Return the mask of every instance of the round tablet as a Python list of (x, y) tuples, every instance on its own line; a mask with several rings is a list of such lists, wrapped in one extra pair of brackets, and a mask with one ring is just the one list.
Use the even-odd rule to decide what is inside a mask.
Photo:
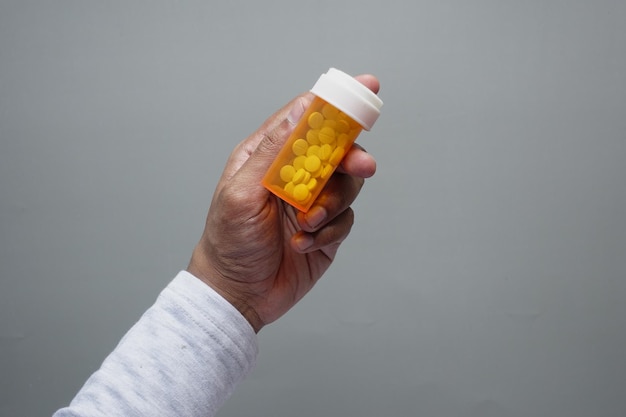
[(303, 168), (299, 168), (295, 173), (292, 179), (292, 182), (295, 184), (299, 184), (303, 182), (304, 182), (307, 173), (306, 170)]
[(327, 161), (332, 153), (334, 149), (334, 147), (329, 144), (325, 144), (320, 147), (319, 155), (318, 153), (319, 157), (322, 161)]
[(323, 127), (320, 131), (318, 135), (319, 139), (322, 144), (329, 144), (335, 141), (335, 130), (329, 127)]
[(333, 167), (331, 164), (325, 164), (322, 169), (322, 171), (320, 177), (325, 180), (329, 178), (332, 173), (334, 168)]
[(347, 135), (349, 134), (341, 133), (337, 138), (337, 146), (344, 147), (346, 147), (350, 140), (350, 137)]
[(332, 129), (335, 130), (337, 129), (337, 121), (333, 120), (325, 120), (323, 124), (323, 127), (327, 127)]
[(296, 171), (302, 168), (304, 168), (304, 163), (306, 159), (306, 156), (304, 155), (303, 155), (295, 157), (293, 162), (293, 166)]
[(313, 129), (319, 129), (322, 125), (324, 121), (324, 116), (319, 112), (312, 112), (307, 119), (309, 127)]
[(336, 123), (336, 130), (341, 133), (347, 133), (350, 129), (349, 123), (347, 121), (343, 120), (338, 120)]
[(320, 166), (318, 170), (314, 172), (311, 172), (311, 177), (316, 178), (318, 178), (322, 176), (323, 171), (323, 167), (320, 163)]
[(329, 163), (335, 166), (339, 165), (345, 153), (344, 148), (341, 147), (337, 147), (333, 152), (330, 157), (329, 159)]
[(319, 156), (320, 150), (321, 149), (320, 146), (316, 145), (311, 145), (307, 150), (306, 156), (309, 157), (313, 155), (318, 156)]
[(292, 152), (296, 155), (303, 155), (305, 154), (308, 147), (308, 142), (304, 139), (299, 139), (295, 140), (292, 146)]
[(308, 156), (305, 162), (305, 169), (310, 172), (315, 172), (319, 169), (321, 165), (321, 161), (319, 157), (315, 155), (310, 155), (312, 156)]
[(319, 135), (319, 130), (315, 129), (309, 129), (307, 132), (306, 136), (307, 142), (311, 145), (317, 145), (320, 143), (318, 135)]
[(291, 165), (286, 165), (281, 168), (280, 173), (280, 177), (284, 182), (288, 182), (291, 181), (295, 173), (295, 168)]
[(309, 196), (310, 192), (306, 184), (299, 184), (294, 187), (293, 191), (293, 195), (296, 200), (300, 202), (303, 202), (307, 200)]
[(287, 194), (292, 196), (293, 195), (293, 191), (295, 186), (293, 182), (288, 182), (283, 188), (284, 190)]
[(335, 119), (337, 118), (339, 114), (339, 110), (333, 106), (327, 103), (323, 106), (321, 111), (323, 115), (326, 119)]

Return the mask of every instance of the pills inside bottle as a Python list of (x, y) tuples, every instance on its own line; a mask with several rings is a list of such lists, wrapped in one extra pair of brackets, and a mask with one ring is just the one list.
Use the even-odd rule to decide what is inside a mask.
[(263, 178), (262, 183), (269, 191), (303, 212), (308, 211), (362, 130), (370, 130), (379, 115), (382, 102), (373, 92), (350, 76), (332, 67), (327, 73), (322, 75), (310, 92), (316, 96), (295, 127), (292, 133)]

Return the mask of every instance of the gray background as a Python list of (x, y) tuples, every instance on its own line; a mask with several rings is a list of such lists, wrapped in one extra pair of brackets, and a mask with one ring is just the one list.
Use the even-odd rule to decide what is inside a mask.
[(257, 368), (222, 410), (219, 416), (439, 416), (444, 417), (625, 416), (626, 408), (626, 1), (460, 1), (205, 1), (54, 1), (0, 0), (0, 412), (1, 416), (47, 416), (66, 403), (177, 271), (184, 267), (200, 234), (212, 191), (231, 148), (291, 97), (311, 87), (319, 75), (333, 65), (351, 74), (370, 72), (380, 77), (385, 111), (372, 131), (358, 141), (377, 157), (379, 169), (355, 204), (357, 223), (333, 267), (312, 293), (283, 319), (260, 333), (261, 355)]

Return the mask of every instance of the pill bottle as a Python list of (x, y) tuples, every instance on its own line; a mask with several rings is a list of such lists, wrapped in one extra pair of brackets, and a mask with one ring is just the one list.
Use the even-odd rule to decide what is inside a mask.
[(295, 127), (292, 133), (266, 173), (262, 181), (263, 186), (274, 194), (301, 211), (307, 212), (362, 130), (370, 130), (380, 114), (382, 102), (377, 95), (351, 76), (334, 68), (330, 68), (327, 73), (322, 74), (311, 90), (315, 97)]

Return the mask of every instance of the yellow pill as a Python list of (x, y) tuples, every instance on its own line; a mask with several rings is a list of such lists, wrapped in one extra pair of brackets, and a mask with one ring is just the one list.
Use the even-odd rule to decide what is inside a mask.
[(294, 175), (296, 171), (294, 167), (291, 165), (286, 165), (281, 168), (280, 173), (280, 178), (285, 182), (290, 182), (293, 178)]
[(325, 104), (322, 108), (321, 112), (326, 119), (335, 119), (337, 118), (339, 114), (339, 110), (333, 106), (329, 104)]
[(306, 184), (299, 184), (294, 187), (293, 192), (293, 196), (297, 201), (302, 202), (306, 201), (309, 198), (310, 192)]
[(299, 184), (303, 182), (304, 182), (307, 172), (304, 168), (299, 168), (295, 173), (292, 179), (292, 182), (295, 184)]
[(331, 128), (327, 127), (323, 127), (320, 131), (318, 136), (321, 143), (325, 144), (329, 144), (334, 142), (335, 140), (335, 130)]
[(332, 129), (335, 130), (337, 129), (337, 121), (333, 120), (325, 120), (323, 124), (323, 127), (327, 127)]
[(290, 182), (286, 184), (283, 189), (288, 195), (293, 196), (293, 192), (295, 185), (293, 182)]
[(328, 179), (332, 173), (334, 169), (334, 167), (330, 164), (325, 164), (323, 168), (322, 167), (322, 172), (320, 176), (323, 179)]
[(303, 155), (295, 157), (293, 162), (293, 166), (296, 171), (300, 169), (304, 168), (304, 163), (306, 160), (306, 156), (304, 155)]
[(343, 147), (336, 147), (329, 159), (329, 163), (334, 166), (338, 166), (341, 161), (345, 153), (345, 151)]
[(304, 139), (298, 139), (293, 143), (292, 148), (292, 152), (296, 155), (303, 155), (305, 154), (308, 147), (308, 142)]
[(295, 173), (293, 178), (292, 181), (295, 184), (306, 183), (310, 180), (311, 176), (311, 173), (304, 168), (302, 168)]
[(311, 191), (315, 189), (317, 187), (318, 181), (314, 178), (312, 178), (307, 184), (307, 188)]
[(341, 133), (346, 133), (350, 130), (350, 126), (348, 122), (344, 120), (338, 120), (336, 123), (336, 130)]
[(310, 155), (312, 156), (308, 156), (305, 162), (305, 169), (311, 173), (316, 171), (320, 168), (321, 164), (321, 161), (319, 157), (315, 155)]
[(319, 156), (319, 158), (323, 161), (327, 161), (335, 148), (331, 145), (329, 144), (325, 144), (320, 147)]
[(320, 143), (318, 135), (319, 135), (319, 130), (317, 129), (310, 129), (309, 131), (308, 129), (306, 136), (307, 142), (311, 145), (317, 145)]
[(320, 166), (318, 170), (314, 172), (311, 172), (311, 177), (316, 178), (318, 178), (322, 176), (323, 171), (323, 167), (320, 163)]
[(337, 118), (338, 120), (342, 120), (347, 122), (350, 127), (351, 128), (355, 128), (359, 126), (357, 122), (356, 122), (351, 118), (349, 116), (342, 112), (340, 112)]
[(350, 140), (350, 139), (349, 135), (345, 133), (341, 133), (337, 138), (336, 145), (342, 147), (346, 148), (348, 144)]
[(308, 121), (308, 125), (313, 129), (320, 129), (324, 121), (324, 116), (319, 112), (314, 112), (309, 115), (309, 116), (307, 120)]
[(309, 146), (309, 147), (307, 150), (306, 156), (308, 157), (314, 155), (319, 157), (320, 149), (321, 149), (320, 146), (316, 145), (311, 145), (313, 146)]

